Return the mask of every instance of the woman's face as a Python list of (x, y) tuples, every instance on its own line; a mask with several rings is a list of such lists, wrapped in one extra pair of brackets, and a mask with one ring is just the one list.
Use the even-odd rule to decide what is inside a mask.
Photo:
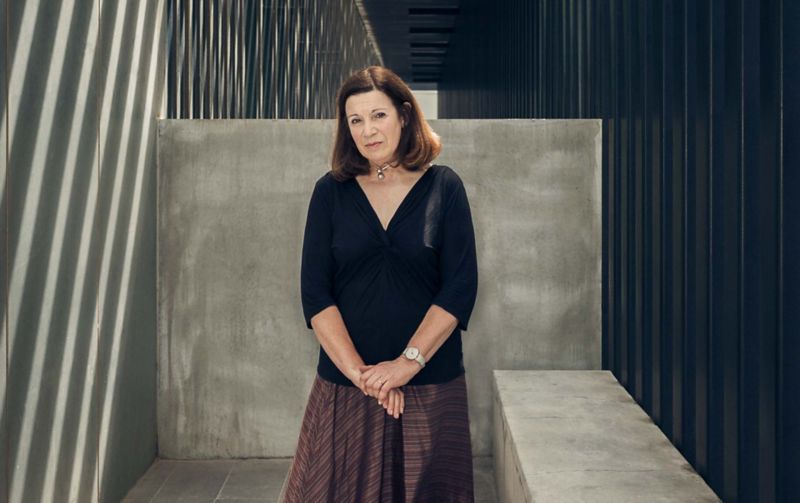
[(398, 146), (404, 123), (400, 117), (390, 98), (382, 92), (377, 90), (367, 92), (349, 96), (345, 103), (345, 112), (350, 132), (354, 142), (362, 156), (369, 160), (371, 165), (379, 166), (394, 160), (395, 153)]

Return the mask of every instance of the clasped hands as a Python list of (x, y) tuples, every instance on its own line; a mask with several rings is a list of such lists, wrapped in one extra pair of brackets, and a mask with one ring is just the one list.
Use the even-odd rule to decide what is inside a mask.
[(377, 398), (378, 402), (386, 409), (388, 413), (397, 419), (404, 411), (404, 395), (400, 387), (408, 383), (421, 369), (420, 365), (416, 362), (408, 359), (401, 355), (394, 360), (381, 362), (374, 365), (362, 365), (358, 367), (359, 374), (353, 382), (367, 395)]

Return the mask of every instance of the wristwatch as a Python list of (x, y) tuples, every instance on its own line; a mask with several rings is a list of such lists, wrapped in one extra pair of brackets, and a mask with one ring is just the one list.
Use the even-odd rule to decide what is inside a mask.
[(404, 350), (403, 354), (407, 359), (417, 361), (423, 369), (425, 366), (425, 360), (423, 356), (417, 347), (409, 346)]

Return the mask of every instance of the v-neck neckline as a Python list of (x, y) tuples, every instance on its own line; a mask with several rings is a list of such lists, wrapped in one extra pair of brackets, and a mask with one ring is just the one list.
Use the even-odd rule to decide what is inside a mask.
[(388, 221), (385, 229), (375, 209), (366, 194), (363, 188), (357, 179), (353, 176), (352, 180), (366, 205), (369, 209), (374, 221), (382, 232), (384, 236), (388, 234), (401, 211), (408, 202), (415, 190), (417, 190), (423, 180), (433, 169), (434, 165), (430, 165), (425, 171), (414, 183), (403, 198)]

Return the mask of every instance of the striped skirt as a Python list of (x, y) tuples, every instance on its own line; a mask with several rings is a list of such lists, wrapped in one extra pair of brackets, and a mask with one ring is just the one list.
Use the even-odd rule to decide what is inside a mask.
[(301, 428), (297, 449), (279, 501), (283, 503), (473, 503), (473, 476), (466, 382), (464, 374), (446, 383), (404, 386), (404, 413), (397, 419), (387, 413), (374, 397), (364, 395), (359, 388), (335, 384), (316, 376), (310, 393)]

